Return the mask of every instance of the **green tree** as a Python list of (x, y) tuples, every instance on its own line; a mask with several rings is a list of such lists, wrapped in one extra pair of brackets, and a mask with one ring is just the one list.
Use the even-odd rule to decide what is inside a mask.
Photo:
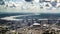
[(4, 28), (0, 27), (0, 34), (5, 34), (8, 30), (9, 32), (8, 28)]

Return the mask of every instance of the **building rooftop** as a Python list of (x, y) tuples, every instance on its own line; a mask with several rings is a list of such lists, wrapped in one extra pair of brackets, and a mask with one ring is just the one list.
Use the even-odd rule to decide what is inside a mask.
[(35, 23), (32, 25), (41, 25), (39, 23)]

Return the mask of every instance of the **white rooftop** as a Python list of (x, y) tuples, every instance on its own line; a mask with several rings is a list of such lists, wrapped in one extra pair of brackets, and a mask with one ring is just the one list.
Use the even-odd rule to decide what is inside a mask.
[(47, 24), (42, 25), (45, 26), (47, 26)]
[(42, 24), (44, 25), (42, 26), (49, 27), (49, 25), (47, 24)]
[(32, 25), (41, 25), (39, 23), (35, 23)]

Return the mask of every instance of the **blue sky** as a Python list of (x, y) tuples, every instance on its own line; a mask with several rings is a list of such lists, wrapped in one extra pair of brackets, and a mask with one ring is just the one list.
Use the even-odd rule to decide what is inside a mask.
[[(36, 11), (29, 11), (27, 10), (26, 12), (30, 12), (39, 13), (60, 13), (60, 10), (57, 9), (56, 11), (55, 9), (51, 11), (50, 10), (48, 11), (43, 10), (42, 12), (41, 10), (39, 11), (34, 12)], [(4, 10), (6, 9), (2, 9), (4, 11), (1, 11), (1, 8), (0, 11), (1, 12), (5, 11), (3, 12), (12, 12), (14, 10), (11, 11), (6, 10), (8, 9)], [(18, 2), (23, 2), (24, 4), (24, 0), (12, 0), (14, 1), (13, 2), (17, 1)], [(17, 10), (14, 12), (24, 12), (26, 11), (17, 11)], [(37, 0), (34, 1), (39, 2)], [(11, 0), (9, 0), (11, 1), (13, 1)], [(9, 10), (10, 10), (10, 9), (9, 8)]]

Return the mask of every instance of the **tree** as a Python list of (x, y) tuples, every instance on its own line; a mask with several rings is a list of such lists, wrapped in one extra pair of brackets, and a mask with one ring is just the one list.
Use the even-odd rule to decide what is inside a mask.
[(9, 32), (8, 28), (6, 28), (0, 27), (0, 34), (5, 34), (8, 30)]

